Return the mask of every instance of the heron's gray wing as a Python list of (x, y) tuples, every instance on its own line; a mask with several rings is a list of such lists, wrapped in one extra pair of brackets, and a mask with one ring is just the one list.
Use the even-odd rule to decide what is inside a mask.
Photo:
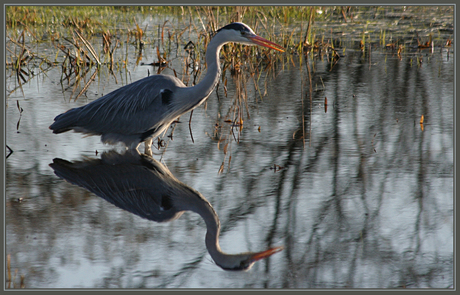
[[(154, 75), (137, 81), (122, 87), (84, 106), (70, 110), (56, 117), (55, 122), (50, 128), (54, 130), (61, 128), (63, 131), (69, 125), (78, 131), (96, 134), (112, 133), (125, 134), (139, 134), (161, 125), (162, 121), (168, 114), (171, 102), (174, 98), (174, 94), (178, 88), (185, 87), (183, 83), (178, 79), (174, 77), (165, 75)], [(59, 121), (64, 122), (59, 125)]]
[(148, 168), (142, 165), (130, 163), (120, 163), (115, 165), (104, 163), (103, 160), (95, 159), (79, 162), (72, 163), (61, 159), (54, 159), (50, 165), (54, 170), (56, 175), (70, 182), (86, 189), (118, 207), (144, 218), (158, 222), (168, 221), (179, 217), (182, 213), (174, 203), (174, 199), (168, 181), (168, 176)]

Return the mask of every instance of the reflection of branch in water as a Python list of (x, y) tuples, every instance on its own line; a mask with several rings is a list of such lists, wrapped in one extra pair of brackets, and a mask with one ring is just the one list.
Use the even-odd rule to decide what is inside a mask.
[[(412, 102), (410, 97), (403, 97), (378, 99), (371, 96), (372, 102), (356, 99), (353, 95), (364, 81), (369, 79), (367, 65), (360, 65), (361, 71), (335, 71), (321, 78), (331, 91), (327, 96), (334, 109), (326, 113), (308, 109), (308, 102), (302, 113), (308, 123), (310, 114), (331, 119), (327, 129), (315, 128), (317, 134), (310, 143), (312, 147), (299, 153), (300, 141), (296, 144), (293, 139), (283, 145), (283, 164), (289, 169), (280, 171), (269, 182), (262, 173), (256, 177), (270, 183), (270, 191), (276, 192), (272, 211), (280, 215), (270, 227), (266, 240), (270, 242), (279, 229), (284, 230), (285, 260), (285, 273), (289, 273), (280, 284), (285, 288), (350, 287), (374, 286), (379, 287), (419, 287), (450, 286), (452, 263), (452, 255), (437, 246), (440, 240), (450, 243), (451, 211), (444, 211), (438, 186), (432, 183), (443, 164), (450, 168), (444, 168), (452, 175), (452, 161), (451, 154), (443, 152), (437, 161), (432, 150), (427, 147), (427, 132), (421, 132), (418, 126), (421, 112), (427, 116), (430, 103), (429, 91), (418, 85), (430, 85), (425, 76), (415, 78), (409, 73), (395, 83), (389, 83), (371, 88), (374, 93), (404, 93), (415, 88), (423, 97), (415, 107), (407, 108)], [(406, 117), (393, 125), (381, 124), (395, 118), (395, 107), (407, 107)], [(301, 175), (313, 175), (319, 171), (328, 171), (327, 179), (304, 177), (297, 177)], [(312, 218), (305, 220), (306, 210), (301, 209), (304, 204), (311, 205)], [(321, 101), (325, 97), (314, 92), (313, 102)], [(280, 164), (280, 153), (274, 153), (272, 161)], [(302, 121), (294, 128), (300, 138)], [(351, 85), (343, 85), (339, 81), (352, 81)], [(311, 70), (315, 74), (315, 64), (310, 62)], [(396, 59), (394, 68), (399, 71), (399, 63)], [(308, 84), (308, 76), (300, 81)], [(374, 80), (385, 80), (377, 75)], [(250, 186), (261, 186), (261, 181)], [(319, 78), (313, 75), (313, 84)], [(411, 70), (408, 62), (405, 70)], [(367, 116), (363, 120), (363, 108)]]
[(207, 249), (216, 264), (225, 270), (248, 270), (257, 261), (282, 250), (282, 247), (271, 248), (265, 251), (256, 253), (227, 254), (221, 251), (219, 243), (220, 221), (212, 206), (199, 192), (177, 180), (166, 167), (146, 154), (141, 155), (136, 152), (127, 152), (122, 155), (112, 151), (101, 154), (101, 159), (91, 159), (83, 161), (73, 162), (55, 158), (50, 165), (54, 170), (56, 175), (72, 183), (85, 188), (100, 197), (120, 208), (144, 218), (158, 222), (164, 222), (171, 221), (180, 217), (184, 211), (191, 211), (199, 214), (205, 222), (207, 229), (205, 241)]
[(9, 152), (7, 156), (6, 155), (6, 160), (13, 152), (13, 150), (7, 145), (6, 144), (6, 148), (8, 148)]
[(192, 142), (193, 144), (194, 142), (193, 135), (192, 133), (191, 124), (193, 112), (193, 109), (190, 114), (189, 125), (189, 129)]
[[(308, 61), (308, 57), (305, 59), (306, 63), (307, 71), (308, 75), (309, 87), (308, 94), (310, 102), (310, 116), (308, 117), (312, 118), (313, 101), (312, 94), (313, 96), (312, 80), (312, 76), (310, 66)], [(309, 127), (310, 125), (309, 134), (309, 144), (311, 147), (311, 143), (312, 137), (311, 139), (312, 129), (312, 122), (310, 119), (310, 122)], [(303, 125), (303, 138), (304, 148), (305, 146), (305, 138), (306, 134), (305, 133), (305, 128), (304, 124)], [(303, 123), (304, 123), (304, 118), (306, 116), (303, 116)]]
[(17, 107), (20, 114), (17, 124), (16, 128), (17, 128), (18, 131), (19, 129), (20, 122), (22, 117), (23, 109), (24, 108), (20, 107), (19, 102), (19, 100), (17, 100)]

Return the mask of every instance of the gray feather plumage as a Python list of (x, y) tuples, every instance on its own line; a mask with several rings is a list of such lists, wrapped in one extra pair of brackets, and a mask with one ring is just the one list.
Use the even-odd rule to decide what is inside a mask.
[(54, 123), (49, 127), (56, 133), (61, 133), (72, 129), (78, 132), (94, 135), (103, 135), (102, 141), (105, 143), (113, 143), (119, 141), (123, 141), (128, 147), (132, 142), (139, 141), (139, 136), (148, 130), (158, 128), (157, 135), (166, 129), (170, 125), (164, 126), (160, 126), (157, 124), (167, 121), (175, 109), (172, 105), (165, 105), (161, 98), (161, 91), (167, 89), (174, 94), (180, 91), (185, 85), (178, 79), (172, 76), (160, 75), (154, 75), (137, 81), (120, 88), (84, 106), (72, 109), (56, 117)]

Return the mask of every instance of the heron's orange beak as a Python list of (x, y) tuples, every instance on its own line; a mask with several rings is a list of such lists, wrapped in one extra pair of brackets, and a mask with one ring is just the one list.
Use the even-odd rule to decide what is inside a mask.
[(278, 247), (272, 248), (262, 252), (256, 253), (249, 259), (253, 262), (263, 259), (272, 255), (283, 250), (284, 248), (285, 247), (282, 246)]
[(257, 44), (258, 45), (270, 48), (278, 51), (283, 52), (285, 51), (283, 47), (277, 44), (263, 38), (258, 36), (252, 36), (254, 37), (249, 37), (253, 43)]

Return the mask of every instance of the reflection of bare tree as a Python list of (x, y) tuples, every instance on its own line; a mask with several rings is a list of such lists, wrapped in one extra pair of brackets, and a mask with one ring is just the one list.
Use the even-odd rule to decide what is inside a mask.
[[(403, 80), (393, 84), (385, 79), (380, 67), (370, 75), (379, 83), (370, 81), (364, 64), (350, 71), (341, 65), (327, 77), (326, 87), (332, 94), (326, 95), (336, 100), (331, 126), (325, 132), (313, 124), (313, 139), (307, 152), (298, 153), (299, 143), (292, 141), (285, 145), (286, 152), (283, 164), (288, 168), (277, 173), (276, 186), (276, 216), (273, 230), (266, 240), (272, 241), (277, 231), (285, 239), (287, 267), (282, 287), (289, 288), (344, 287), (450, 287), (452, 275), (452, 253), (437, 250), (438, 240), (452, 241), (452, 232), (443, 233), (440, 228), (452, 229), (451, 207), (439, 206), (439, 202), (448, 202), (452, 192), (452, 182), (448, 177), (442, 198), (438, 194), (440, 185), (433, 185), (433, 180), (452, 176), (452, 158), (451, 141), (441, 148), (448, 153), (437, 154), (437, 159), (432, 157), (427, 141), (428, 132), (422, 132), (417, 123), (420, 113), (433, 119), (433, 128), (443, 116), (452, 116), (448, 107), (442, 110), (441, 115), (433, 113), (427, 106), (433, 104), (438, 97), (432, 94), (428, 85), (437, 79), (433, 76), (421, 77), (427, 72), (410, 66), (408, 60), (401, 71)], [(307, 226), (302, 220), (307, 210), (300, 210), (302, 202), (305, 206), (316, 208)], [(313, 175), (322, 169), (330, 172), (326, 180), (310, 179), (305, 175)], [(309, 197), (308, 191), (321, 194), (319, 204), (303, 200)], [(420, 99), (415, 104), (410, 95), (403, 95), (408, 91), (414, 91)], [(384, 96), (376, 98), (363, 87), (368, 82), (373, 92)], [(387, 67), (398, 70), (398, 61), (393, 59)], [(452, 126), (440, 126), (443, 133), (451, 134)], [(323, 186), (315, 191), (315, 181), (319, 181)], [(390, 218), (396, 220), (397, 224), (386, 225)], [(339, 81), (354, 81), (347, 86)], [(287, 219), (286, 224), (279, 224), (283, 218)], [(444, 172), (440, 174), (438, 167), (444, 167)], [(397, 109), (402, 104), (404, 108), (403, 112)], [(396, 72), (387, 76), (398, 76)], [(310, 116), (306, 111), (303, 116)]]

